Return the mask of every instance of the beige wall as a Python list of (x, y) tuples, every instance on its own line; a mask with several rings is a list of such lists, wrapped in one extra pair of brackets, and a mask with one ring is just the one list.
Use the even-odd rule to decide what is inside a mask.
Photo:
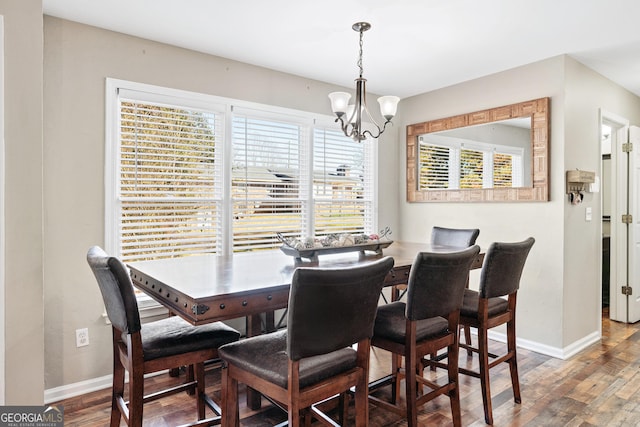
[(5, 380), (4, 384), (5, 404), (42, 404), (44, 387), (43, 294), (43, 240), (42, 231), (43, 211), (42, 198), (43, 194), (42, 179), (43, 158), (42, 91), (42, 8), (40, 0), (26, 1), (0, 0), (0, 10), (4, 23), (4, 138), (6, 163), (4, 173), (5, 189), (5, 257), (4, 264), (5, 306), (1, 308), (5, 323)]

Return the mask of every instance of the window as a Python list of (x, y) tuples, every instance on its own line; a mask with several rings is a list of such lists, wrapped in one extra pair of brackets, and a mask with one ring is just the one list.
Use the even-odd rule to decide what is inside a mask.
[(216, 172), (216, 152), (222, 144), (215, 113), (175, 106), (166, 106), (144, 101), (129, 100), (123, 97), (120, 101), (120, 154), (119, 171), (120, 243), (121, 255), (124, 259), (132, 260), (172, 254), (218, 253), (220, 235), (219, 220), (221, 205), (221, 177)]
[(327, 235), (332, 233), (345, 232), (353, 234), (359, 234), (374, 230), (373, 217), (373, 173), (370, 160), (372, 148), (370, 144), (347, 143), (348, 140), (340, 130), (315, 128), (313, 136), (314, 158), (313, 165), (313, 183), (314, 221), (316, 235)]
[(277, 232), (289, 237), (324, 235), (331, 233), (364, 233), (374, 231), (374, 145), (370, 143), (357, 144), (342, 134), (330, 117), (318, 117), (307, 113), (109, 79), (107, 85), (107, 178), (106, 223), (107, 249), (127, 261), (208, 253), (216, 254), (278, 248)]
[(276, 233), (299, 236), (304, 228), (303, 210), (307, 209), (303, 195), (304, 181), (302, 161), (302, 155), (306, 141), (303, 127), (297, 124), (240, 115), (233, 115), (233, 154), (232, 177), (233, 223), (233, 250), (237, 251), (261, 248), (272, 248), (277, 243)]

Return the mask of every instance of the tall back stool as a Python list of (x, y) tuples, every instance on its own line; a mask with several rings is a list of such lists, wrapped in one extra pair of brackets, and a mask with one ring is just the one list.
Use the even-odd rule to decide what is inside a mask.
[[(447, 395), (450, 399), (452, 417), (454, 426), (461, 426), (461, 417), (458, 384), (458, 372), (456, 362), (458, 355), (458, 321), (469, 270), (480, 249), (477, 245), (455, 252), (422, 252), (417, 254), (410, 271), (406, 302), (396, 301), (379, 307), (377, 313), (371, 345), (392, 352), (392, 371), (390, 375), (375, 381), (370, 386), (370, 402), (406, 417), (409, 427), (418, 427), (417, 407), (441, 395)], [(422, 357), (446, 348), (451, 360), (447, 380), (440, 384), (428, 380), (422, 376)], [(373, 393), (377, 388), (392, 384), (391, 402), (384, 400)], [(399, 404), (400, 384), (403, 375), (405, 379), (406, 405)], [(402, 356), (405, 360), (404, 375), (401, 370)], [(422, 394), (423, 386), (429, 387), (430, 391)]]
[(287, 329), (253, 337), (221, 347), (220, 354), (223, 361), (222, 392), (223, 412), (222, 427), (235, 427), (239, 425), (238, 383), (243, 383), (258, 391), (288, 412), (288, 426), (298, 427), (303, 419), (307, 426), (312, 417), (326, 425), (337, 425), (314, 405), (337, 394), (343, 396), (355, 387), (355, 422), (357, 426), (368, 426), (368, 411), (367, 388), (371, 339), (377, 304), (384, 280), (394, 264), (393, 258), (386, 257), (362, 266), (328, 269), (309, 267), (299, 267), (294, 271), (289, 298)]
[[(205, 395), (204, 372), (204, 362), (218, 357), (218, 347), (239, 340), (239, 332), (220, 322), (197, 326), (193, 326), (177, 316), (173, 316), (153, 322), (141, 324), (135, 293), (127, 268), (118, 258), (108, 256), (101, 248), (94, 246), (87, 252), (87, 261), (95, 276), (102, 294), (108, 317), (112, 325), (113, 343), (113, 382), (110, 427), (118, 427), (122, 417), (129, 427), (141, 427), (143, 419), (143, 404), (156, 399), (183, 391), (196, 391), (198, 421), (189, 425), (198, 426), (210, 425), (220, 421), (220, 413), (205, 421), (205, 406), (208, 399)], [(176, 368), (181, 366), (194, 366), (195, 380), (152, 394), (144, 396), (144, 374)], [(128, 402), (124, 400), (125, 384), (125, 371), (129, 372)]]

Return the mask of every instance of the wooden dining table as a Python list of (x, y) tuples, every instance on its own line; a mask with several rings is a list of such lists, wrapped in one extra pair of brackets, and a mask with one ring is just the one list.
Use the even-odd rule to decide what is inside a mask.
[[(289, 289), (294, 270), (300, 266), (335, 268), (360, 265), (387, 256), (394, 257), (395, 266), (385, 279), (385, 286), (407, 284), (411, 265), (417, 253), (423, 251), (449, 251), (461, 249), (444, 246), (432, 246), (428, 244), (395, 241), (379, 253), (351, 252), (322, 256), (315, 262), (300, 262), (278, 250), (263, 251), (235, 254), (231, 256), (201, 255), (143, 261), (128, 263), (133, 284), (172, 312), (194, 325), (255, 315), (287, 307)], [(483, 257), (482, 252), (474, 262), (473, 268), (481, 268)]]
[[(384, 256), (394, 257), (394, 266), (385, 279), (385, 286), (395, 286), (407, 283), (411, 266), (418, 252), (428, 251), (437, 252), (448, 252), (462, 249), (448, 246), (432, 246), (428, 244), (395, 241), (389, 246), (377, 251), (348, 252), (318, 256), (313, 262), (300, 261), (278, 250), (258, 251), (247, 253), (236, 253), (229, 256), (201, 255), (133, 262), (128, 263), (133, 284), (170, 311), (194, 325), (240, 318), (247, 318), (247, 337), (263, 333), (261, 314), (266, 313), (266, 333), (274, 329), (274, 311), (287, 307), (291, 281), (295, 268), (302, 266), (329, 268), (351, 267), (374, 261)], [(482, 251), (474, 261), (472, 268), (481, 268), (484, 256)], [(254, 396), (249, 403), (252, 408), (260, 407)]]

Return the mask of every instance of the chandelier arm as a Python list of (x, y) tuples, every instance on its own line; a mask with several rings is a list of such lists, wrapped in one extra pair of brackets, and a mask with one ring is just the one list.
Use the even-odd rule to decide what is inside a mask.
[[(353, 138), (356, 132), (355, 128), (349, 121), (345, 122), (341, 117), (335, 119), (335, 122), (340, 124), (341, 129), (346, 137)], [(348, 128), (351, 126), (351, 129)]]
[(367, 107), (366, 103), (363, 103), (364, 108), (363, 109), (368, 117), (368, 121), (369, 121), (373, 124), (379, 129), (380, 129), (380, 126), (374, 118), (369, 110), (368, 105)]
[(362, 136), (365, 137), (368, 133), (371, 138), (376, 139), (382, 134), (382, 132), (379, 127), (377, 127), (378, 131), (377, 135), (375, 135), (369, 130), (365, 130), (362, 132)]
[(375, 125), (378, 131), (377, 135), (375, 135), (369, 130), (364, 130), (361, 135), (364, 135), (369, 134), (372, 138), (376, 139), (380, 137), (381, 134), (385, 131), (388, 124), (393, 124), (391, 120), (386, 120), (382, 127), (382, 128), (376, 124)]

